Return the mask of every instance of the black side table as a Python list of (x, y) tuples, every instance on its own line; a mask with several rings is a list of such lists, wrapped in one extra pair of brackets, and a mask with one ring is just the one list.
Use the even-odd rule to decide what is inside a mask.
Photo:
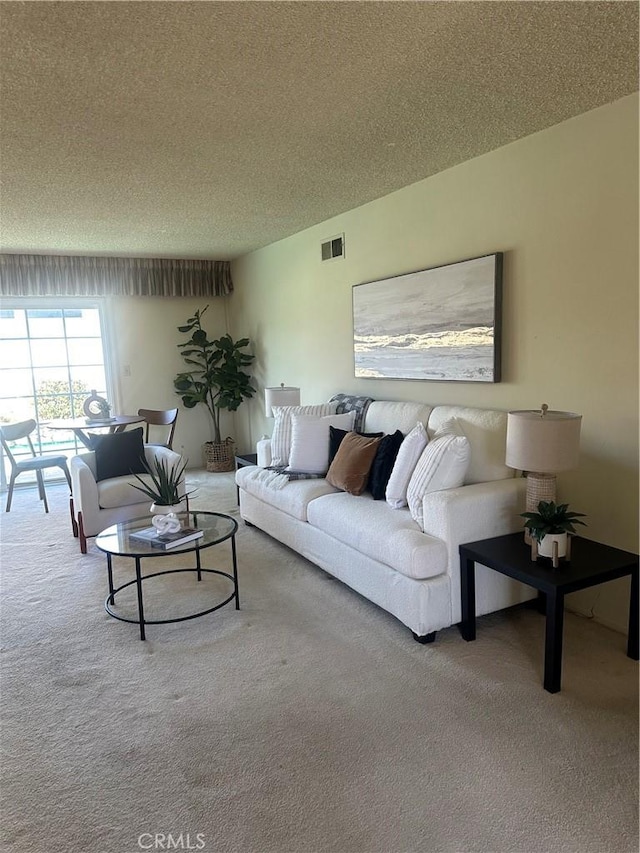
[(540, 558), (534, 563), (531, 559), (531, 549), (524, 541), (523, 532), (512, 534), (460, 545), (462, 620), (460, 630), (464, 640), (471, 641), (476, 637), (475, 590), (475, 562), (479, 563), (537, 589), (546, 602), (545, 608), (546, 616), (544, 676), (544, 688), (551, 693), (559, 692), (561, 685), (564, 598), (566, 594), (629, 575), (631, 579), (627, 655), (636, 661), (639, 657), (638, 619), (639, 613), (639, 555), (576, 536), (571, 538), (571, 562), (561, 562), (559, 568), (553, 569), (550, 561)]
[[(253, 466), (257, 465), (257, 453), (252, 454), (235, 455), (235, 460), (236, 470), (243, 467), (248, 466)], [(237, 494), (237, 502), (239, 505), (239, 487), (236, 488)]]

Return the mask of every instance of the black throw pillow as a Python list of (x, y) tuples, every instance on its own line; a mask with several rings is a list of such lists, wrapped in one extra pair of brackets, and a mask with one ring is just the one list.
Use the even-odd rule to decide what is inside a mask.
[(144, 463), (143, 427), (118, 433), (102, 434), (90, 433), (92, 448), (95, 452), (96, 470), (96, 478), (98, 482), (106, 479), (133, 474), (142, 474), (147, 473)]
[[(330, 426), (329, 451), (329, 466), (334, 458), (342, 441), (349, 431), (344, 430)], [(374, 433), (365, 433), (357, 432), (358, 435), (370, 438), (378, 438), (383, 436), (382, 432)]]
[(392, 434), (385, 435), (380, 442), (369, 473), (368, 489), (375, 500), (385, 499), (386, 488), (397, 456), (404, 437), (402, 431), (398, 430)]

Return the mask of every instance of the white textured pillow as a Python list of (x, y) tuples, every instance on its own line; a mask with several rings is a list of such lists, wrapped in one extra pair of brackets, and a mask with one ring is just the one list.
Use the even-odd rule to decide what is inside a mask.
[(388, 482), (385, 495), (387, 503), (393, 508), (397, 509), (407, 505), (407, 488), (416, 464), (427, 444), (428, 440), (426, 429), (422, 423), (418, 422), (414, 428), (407, 434), (401, 445)]
[(432, 436), (431, 440), (447, 435), (466, 436), (457, 418), (455, 416), (447, 419), (441, 424)]
[(292, 425), (291, 418), (293, 414), (324, 416), (335, 414), (339, 402), (333, 402), (320, 404), (300, 406), (290, 406), (272, 407), (275, 420), (271, 443), (271, 466), (288, 466), (291, 447)]
[(407, 489), (407, 499), (411, 515), (424, 531), (423, 498), (427, 493), (455, 488), (462, 486), (470, 463), (471, 455), (469, 442), (466, 437), (450, 433), (442, 435), (436, 435), (423, 451), (415, 467)]
[(292, 434), (288, 470), (320, 474), (325, 474), (329, 466), (329, 446), (330, 426), (348, 431), (352, 430), (356, 413), (352, 411), (344, 414), (321, 417), (301, 414), (293, 414), (291, 418), (292, 426)]

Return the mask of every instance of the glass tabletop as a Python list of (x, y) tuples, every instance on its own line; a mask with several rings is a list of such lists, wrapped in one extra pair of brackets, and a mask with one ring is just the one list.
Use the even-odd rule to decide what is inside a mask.
[(203, 531), (203, 536), (166, 550), (155, 548), (146, 543), (131, 538), (130, 533), (152, 526), (150, 515), (109, 526), (96, 537), (96, 546), (106, 553), (122, 556), (163, 556), (192, 551), (212, 546), (232, 537), (238, 529), (238, 524), (232, 517), (219, 513), (203, 511), (177, 513), (183, 527), (197, 527)]

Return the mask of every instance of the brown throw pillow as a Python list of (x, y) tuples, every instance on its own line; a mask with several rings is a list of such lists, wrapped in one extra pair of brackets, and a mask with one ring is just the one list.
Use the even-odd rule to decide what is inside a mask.
[(335, 487), (354, 495), (361, 495), (367, 484), (370, 469), (377, 451), (381, 438), (366, 437), (350, 431), (341, 442), (336, 454), (330, 466), (326, 476), (327, 481)]

